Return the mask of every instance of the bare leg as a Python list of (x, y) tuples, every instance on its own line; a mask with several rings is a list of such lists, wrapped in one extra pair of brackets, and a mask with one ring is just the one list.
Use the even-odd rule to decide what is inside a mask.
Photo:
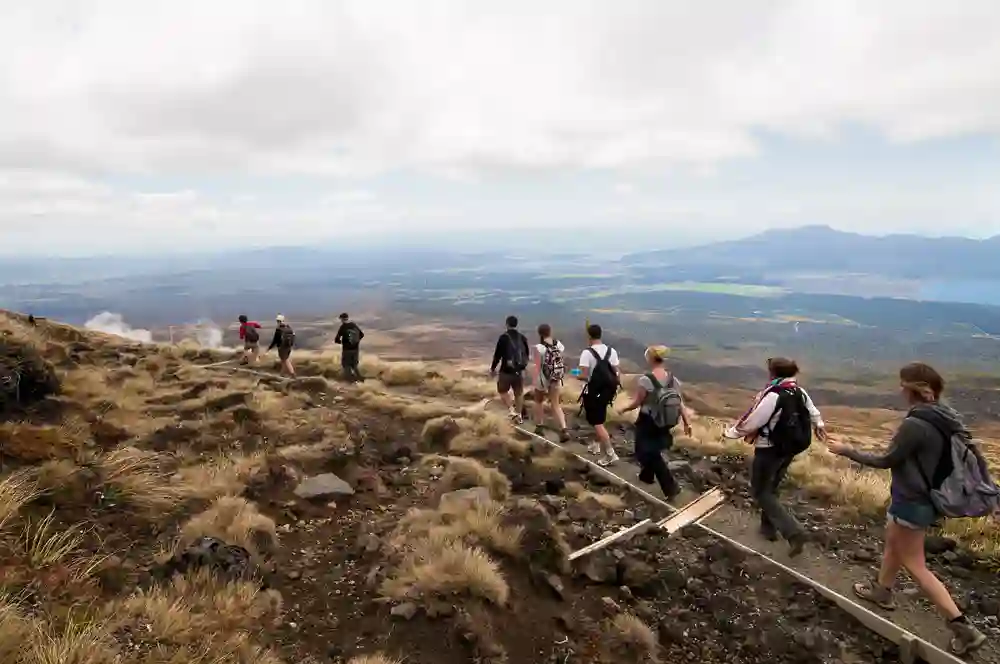
[(599, 424), (594, 427), (596, 435), (602, 451), (606, 455), (610, 455), (614, 453), (614, 450), (611, 444), (610, 436), (604, 424)]
[(567, 428), (565, 414), (562, 409), (561, 404), (561, 387), (558, 385), (553, 385), (549, 391), (549, 401), (553, 414), (555, 420), (560, 430), (564, 430)]
[(891, 522), (886, 525), (886, 532), (885, 545), (880, 570), (877, 579), (877, 584), (883, 588), (891, 590), (895, 585), (898, 573), (902, 566), (902, 562), (898, 552), (899, 545), (897, 531), (903, 528)]
[(887, 529), (896, 530), (895, 536), (898, 547), (897, 551), (902, 564), (921, 588), (925, 594), (947, 620), (952, 620), (962, 615), (946, 587), (926, 566), (924, 547), (925, 531), (906, 528), (898, 524), (890, 523)]

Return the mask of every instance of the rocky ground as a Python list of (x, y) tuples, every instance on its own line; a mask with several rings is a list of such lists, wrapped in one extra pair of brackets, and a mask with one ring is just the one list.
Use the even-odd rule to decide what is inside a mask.
[[(577, 460), (519, 436), (502, 420), (475, 403), (473, 391), (437, 371), (428, 376), (411, 366), (383, 369), (384, 384), (340, 385), (330, 358), (312, 358), (314, 375), (288, 382), (269, 375), (204, 367), (225, 358), (211, 352), (144, 347), (52, 325), (38, 332), (8, 318), (0, 358), (16, 357), (22, 386), (37, 388), (28, 400), (6, 391), (0, 433), (0, 533), (3, 597), (0, 607), (0, 660), (18, 664), (123, 662), (127, 664), (360, 662), (377, 654), (416, 664), (657, 662), (893, 662), (895, 649), (807, 588), (690, 528), (671, 538), (649, 533), (568, 564), (566, 554), (645, 517), (665, 515), (608, 483)], [(810, 521), (822, 551), (854, 559), (877, 552), (877, 532), (842, 525), (803, 498), (798, 508)], [(738, 459), (689, 457), (677, 469), (695, 490), (721, 483), (739, 510), (747, 500)], [(942, 540), (937, 560), (949, 570), (966, 569), (970, 586), (986, 582), (981, 565)], [(982, 616), (996, 596), (984, 584), (970, 600)], [(428, 398), (406, 389), (432, 386), (438, 395), (463, 392), (464, 397)]]

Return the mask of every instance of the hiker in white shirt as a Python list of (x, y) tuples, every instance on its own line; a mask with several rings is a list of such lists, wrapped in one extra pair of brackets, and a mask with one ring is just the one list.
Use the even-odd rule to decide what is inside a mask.
[(619, 357), (617, 351), (602, 342), (602, 329), (600, 325), (593, 324), (588, 326), (589, 347), (582, 352), (579, 362), (580, 377), (586, 384), (580, 398), (587, 423), (594, 427), (597, 440), (590, 444), (588, 451), (595, 455), (604, 454), (596, 463), (605, 466), (618, 462), (619, 458), (611, 443), (610, 436), (605, 425), (608, 409), (614, 401), (620, 386), (619, 365)]

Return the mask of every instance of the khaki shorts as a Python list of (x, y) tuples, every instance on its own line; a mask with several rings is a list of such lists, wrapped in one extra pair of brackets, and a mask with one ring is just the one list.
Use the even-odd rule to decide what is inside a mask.
[(253, 350), (255, 351), (259, 349), (259, 342), (244, 342), (244, 350)]

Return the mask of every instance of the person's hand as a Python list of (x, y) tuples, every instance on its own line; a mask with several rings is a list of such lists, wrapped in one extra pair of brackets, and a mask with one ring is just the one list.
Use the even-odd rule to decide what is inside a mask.
[(828, 435), (825, 427), (816, 427), (815, 432), (817, 437), (819, 441), (824, 442), (828, 439)]
[(491, 378), (495, 378), (496, 376), (496, 370), (490, 370), (489, 374)]
[(832, 440), (827, 443), (827, 447), (830, 452), (839, 455), (843, 455), (854, 448), (849, 444)]

